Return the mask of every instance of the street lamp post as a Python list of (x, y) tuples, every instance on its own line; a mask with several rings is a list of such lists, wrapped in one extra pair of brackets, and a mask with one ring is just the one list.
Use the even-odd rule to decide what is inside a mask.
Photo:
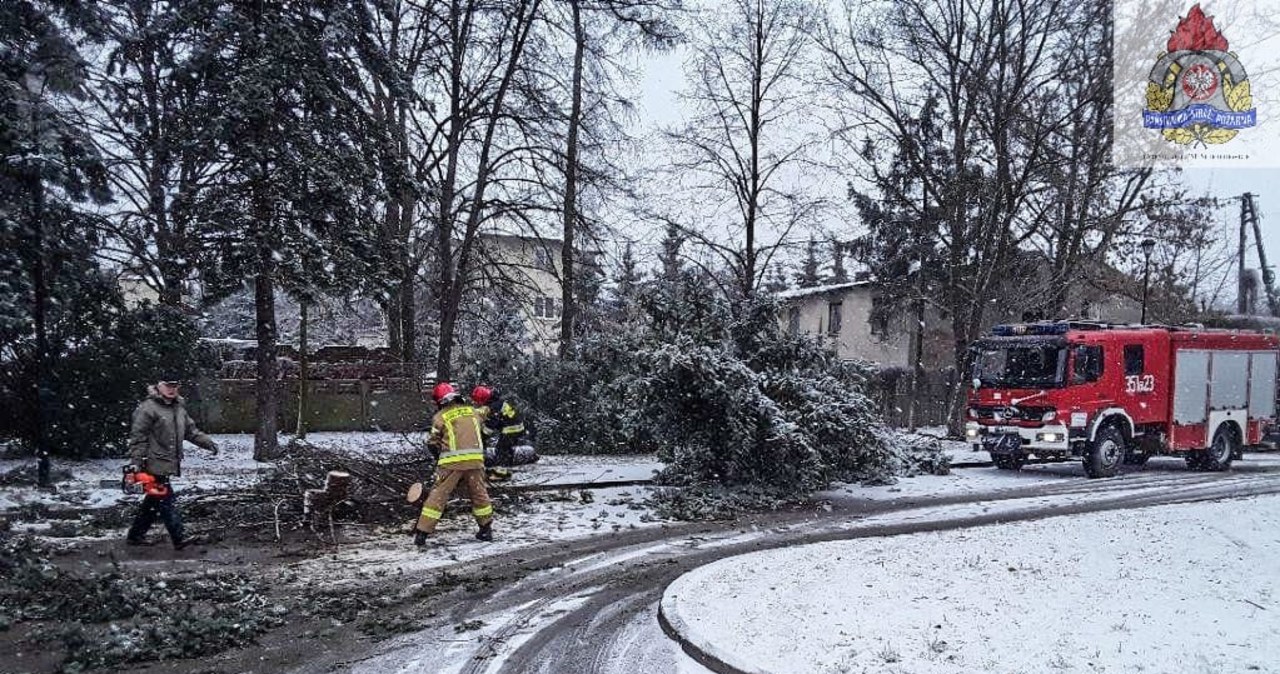
[(1148, 238), (1142, 241), (1140, 245), (1144, 256), (1144, 269), (1141, 312), (1140, 324), (1146, 324), (1147, 320), (1147, 308), (1149, 287), (1150, 265), (1151, 254), (1155, 246), (1155, 240)]

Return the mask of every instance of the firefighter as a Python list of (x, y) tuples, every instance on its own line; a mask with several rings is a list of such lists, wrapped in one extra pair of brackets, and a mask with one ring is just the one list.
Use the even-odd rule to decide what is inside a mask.
[(485, 429), (497, 436), (493, 463), (498, 466), (508, 467), (516, 464), (514, 447), (525, 443), (527, 434), (523, 416), (509, 401), (504, 401), (499, 390), (481, 385), (474, 388), (471, 397), (474, 404), (485, 408)]
[(451, 495), (460, 484), (465, 484), (472, 506), (472, 513), (479, 527), (476, 538), (482, 541), (492, 541), (492, 504), (485, 487), (484, 462), (481, 417), (449, 383), (443, 382), (434, 387), (432, 395), (438, 409), (433, 418), (428, 443), (437, 457), (437, 467), (434, 485), (427, 498), (415, 528), (415, 545), (422, 547), (433, 533)]
[(150, 545), (145, 536), (158, 517), (167, 529), (174, 549), (180, 550), (199, 541), (184, 534), (182, 519), (177, 507), (177, 496), (169, 479), (180, 476), (180, 466), (183, 456), (182, 445), (185, 440), (205, 449), (216, 456), (219, 448), (210, 437), (199, 430), (185, 408), (177, 380), (167, 379), (149, 387), (147, 398), (138, 405), (133, 415), (130, 436), (130, 450), (131, 472), (145, 473), (155, 477), (155, 486), (149, 489), (127, 534), (126, 542), (131, 545)]

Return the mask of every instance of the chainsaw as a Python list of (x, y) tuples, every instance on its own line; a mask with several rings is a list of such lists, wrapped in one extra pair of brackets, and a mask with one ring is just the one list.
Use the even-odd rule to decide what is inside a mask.
[(153, 475), (132, 466), (124, 466), (121, 484), (124, 494), (142, 494), (159, 498), (163, 498), (169, 495), (169, 486)]

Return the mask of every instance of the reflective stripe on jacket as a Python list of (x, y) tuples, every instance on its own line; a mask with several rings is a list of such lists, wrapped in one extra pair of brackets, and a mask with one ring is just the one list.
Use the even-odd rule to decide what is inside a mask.
[(521, 413), (509, 402), (505, 401), (500, 404), (496, 401), (489, 406), (480, 409), (484, 410), (485, 426), (490, 432), (498, 432), (507, 436), (523, 434), (526, 430)]
[(451, 404), (437, 412), (433, 419), (431, 433), (428, 442), (441, 448), (437, 463), (438, 467), (460, 470), (476, 469), (483, 468), (484, 457), (482, 439), (481, 418), (468, 404)]

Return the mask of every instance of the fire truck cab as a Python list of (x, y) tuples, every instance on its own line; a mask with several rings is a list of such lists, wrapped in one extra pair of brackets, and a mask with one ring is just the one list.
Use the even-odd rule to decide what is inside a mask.
[(1114, 476), (1122, 464), (1140, 465), (1153, 455), (1181, 455), (1192, 470), (1227, 470), (1245, 447), (1261, 443), (1265, 429), (1275, 422), (1280, 339), (1275, 334), (1193, 327), (1129, 326), (1067, 321), (1000, 325), (973, 345), (974, 362), (966, 416), (966, 438), (976, 451), (986, 450), (1000, 469), (1019, 469), (1028, 457), (1063, 460), (1080, 459), (1089, 477)]

